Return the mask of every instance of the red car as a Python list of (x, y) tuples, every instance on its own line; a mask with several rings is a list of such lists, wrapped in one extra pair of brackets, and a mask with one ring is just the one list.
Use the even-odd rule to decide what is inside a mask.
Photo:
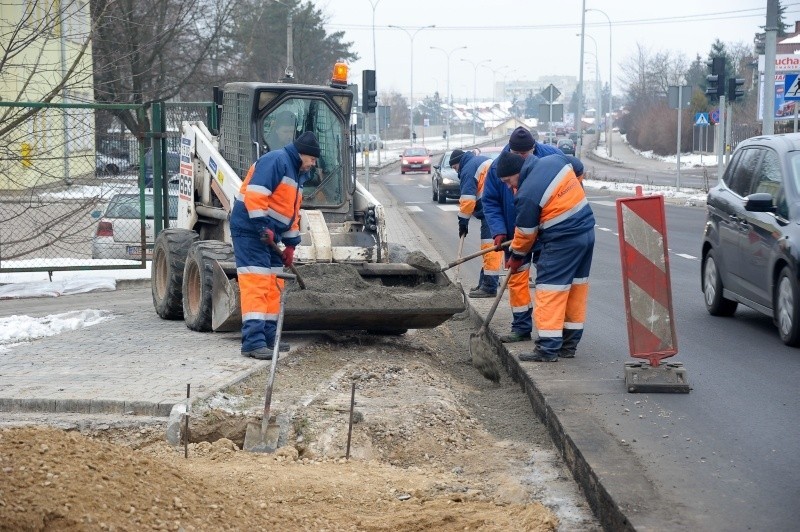
[(413, 147), (411, 148), (406, 148), (401, 155), (401, 174), (408, 172), (414, 171), (431, 173), (431, 161), (430, 154), (426, 148), (418, 147)]

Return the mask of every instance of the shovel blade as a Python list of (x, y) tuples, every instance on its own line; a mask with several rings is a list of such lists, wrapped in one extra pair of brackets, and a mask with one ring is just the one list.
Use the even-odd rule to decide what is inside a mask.
[(277, 450), (280, 433), (280, 428), (278, 424), (274, 422), (265, 424), (262, 422), (250, 422), (247, 425), (243, 448), (247, 452), (273, 453)]
[(469, 348), (473, 366), (486, 378), (496, 383), (500, 381), (500, 373), (495, 359), (494, 352), (485, 333), (474, 333), (470, 335)]

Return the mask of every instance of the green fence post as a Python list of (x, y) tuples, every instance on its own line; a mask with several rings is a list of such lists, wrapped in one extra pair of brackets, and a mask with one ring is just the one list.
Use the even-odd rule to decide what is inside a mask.
[(164, 178), (164, 162), (165, 157), (164, 140), (165, 129), (164, 112), (164, 106), (163, 102), (154, 102), (152, 108), (152, 127), (153, 133), (151, 145), (153, 181), (154, 234), (158, 235), (164, 227), (163, 221), (162, 198), (162, 190)]

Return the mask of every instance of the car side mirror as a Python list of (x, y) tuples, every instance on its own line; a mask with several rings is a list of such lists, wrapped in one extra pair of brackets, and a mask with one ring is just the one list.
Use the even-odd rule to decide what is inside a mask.
[(403, 155), (401, 154), (400, 153), (399, 158), (403, 158)]
[(438, 171), (439, 170), (441, 169), (441, 166), (439, 165), (433, 165), (433, 168)]
[(752, 194), (746, 197), (745, 204), (745, 210), (751, 212), (776, 212), (776, 208), (773, 202), (773, 198), (772, 194), (764, 192)]

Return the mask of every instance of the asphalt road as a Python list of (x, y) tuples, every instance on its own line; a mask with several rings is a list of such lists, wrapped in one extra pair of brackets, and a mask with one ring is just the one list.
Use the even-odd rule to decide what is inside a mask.
[[(586, 331), (580, 350), (596, 355), (600, 363), (573, 371), (587, 371), (587, 378), (611, 381), (613, 390), (574, 395), (575, 401), (584, 401), (610, 434), (627, 444), (636, 457), (630, 467), (642, 467), (660, 496), (653, 504), (675, 505), (676, 521), (663, 529), (739, 530), (796, 530), (800, 519), (800, 414), (796, 389), (800, 374), (800, 351), (782, 345), (770, 318), (742, 307), (733, 318), (714, 318), (706, 312), (700, 290), (699, 255), (704, 217), (704, 208), (667, 205), (669, 257), (679, 354), (674, 358), (685, 363), (693, 390), (689, 395), (621, 393), (624, 361), (629, 360), (614, 198), (590, 189), (588, 193), (598, 223)], [(405, 204), (416, 223), (446, 260), (455, 259), (458, 240), (455, 201), (442, 206), (432, 202), (429, 174), (399, 175), (396, 168), (379, 177), (400, 204)], [(479, 259), (461, 266), (465, 287), (474, 286), (480, 266)], [(473, 219), (463, 254), (478, 250), (479, 224)]]

